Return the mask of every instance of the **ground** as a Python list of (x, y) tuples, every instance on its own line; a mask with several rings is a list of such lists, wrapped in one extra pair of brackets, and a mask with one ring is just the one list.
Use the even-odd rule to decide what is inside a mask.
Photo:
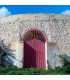
[(28, 69), (24, 68), (26, 69), (22, 68), (17, 68), (13, 66), (0, 66), (0, 75), (65, 75), (70, 74), (70, 68), (66, 67), (58, 68), (60, 67), (53, 69), (45, 70), (34, 68), (30, 68)]

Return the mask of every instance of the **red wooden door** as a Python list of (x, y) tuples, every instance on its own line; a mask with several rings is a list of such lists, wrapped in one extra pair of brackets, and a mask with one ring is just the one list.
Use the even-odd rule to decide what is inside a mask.
[(45, 43), (40, 40), (34, 39), (32, 40), (28, 40), (28, 41), (24, 43), (24, 67), (27, 68), (32, 68), (30, 67), (34, 68), (37, 68), (46, 69), (45, 56)]

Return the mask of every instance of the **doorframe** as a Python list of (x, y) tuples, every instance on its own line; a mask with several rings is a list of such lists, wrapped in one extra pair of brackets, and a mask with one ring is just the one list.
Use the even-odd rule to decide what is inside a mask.
[[(45, 31), (38, 30), (39, 31), (42, 33), (45, 39), (44, 46), (45, 44), (45, 59), (46, 69), (48, 69), (48, 65), (47, 58), (47, 43), (48, 39), (45, 33), (43, 32)], [(26, 31), (24, 35), (23, 37), (22, 35), (23, 47), (23, 67), (24, 65), (24, 40), (25, 36), (27, 33), (28, 32), (31, 30), (36, 30), (38, 29), (31, 29), (27, 31)]]
[(47, 42), (45, 42), (45, 57), (46, 69), (48, 69), (47, 57)]

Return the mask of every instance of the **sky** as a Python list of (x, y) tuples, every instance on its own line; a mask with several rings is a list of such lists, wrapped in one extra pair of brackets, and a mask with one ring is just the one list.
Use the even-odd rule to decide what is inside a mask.
[(57, 14), (70, 14), (70, 5), (0, 5), (0, 17), (3, 17), (17, 14), (22, 14), (35, 13), (41, 13), (54, 14), (52, 13)]

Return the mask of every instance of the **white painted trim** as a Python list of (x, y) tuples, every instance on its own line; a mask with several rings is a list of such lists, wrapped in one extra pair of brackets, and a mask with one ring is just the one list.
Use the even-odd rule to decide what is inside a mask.
[(23, 62), (22, 60), (23, 63), (23, 67), (24, 65), (24, 40), (23, 43)]
[(45, 59), (46, 65), (46, 69), (48, 69), (47, 58), (47, 42), (45, 42)]
[(15, 46), (16, 50), (15, 58), (16, 58), (14, 62), (14, 66), (15, 64), (18, 68), (22, 68), (23, 66), (23, 42), (16, 42), (16, 48)]

